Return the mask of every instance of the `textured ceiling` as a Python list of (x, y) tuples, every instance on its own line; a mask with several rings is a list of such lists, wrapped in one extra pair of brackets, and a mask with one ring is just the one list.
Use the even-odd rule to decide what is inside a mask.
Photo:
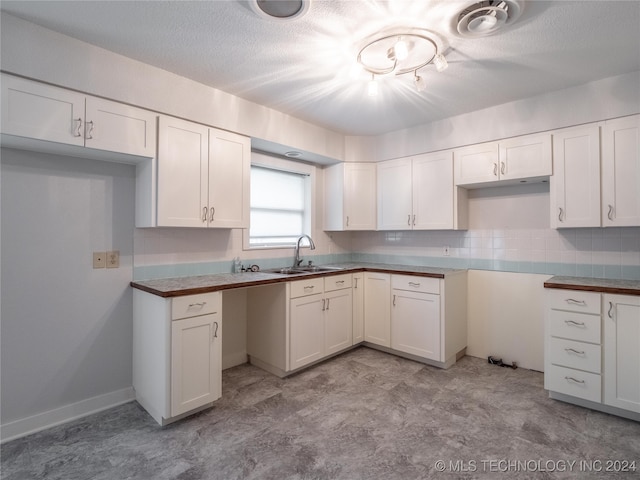
[[(640, 70), (640, 1), (525, 1), (522, 15), (511, 27), (487, 38), (464, 39), (451, 34), (451, 19), (472, 2), (453, 0), (387, 1), (365, 0), (314, 0), (307, 15), (290, 23), (277, 22), (257, 16), (244, 1), (1, 1), (2, 10), (67, 35), (346, 134), (371, 135), (393, 131), (607, 77)], [(411, 76), (384, 78), (378, 97), (366, 96), (367, 75), (363, 72), (353, 76), (353, 67), (362, 39), (386, 27), (399, 25), (430, 29), (442, 36), (449, 68), (441, 74), (429, 65), (420, 72), (427, 82), (427, 90), (419, 94), (413, 88)]]

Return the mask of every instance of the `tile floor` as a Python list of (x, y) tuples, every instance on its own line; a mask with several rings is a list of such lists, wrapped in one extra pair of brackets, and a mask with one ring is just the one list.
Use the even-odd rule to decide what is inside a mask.
[[(551, 400), (543, 388), (543, 374), (522, 369), (513, 370), (490, 365), (484, 360), (466, 356), (449, 370), (438, 369), (362, 347), (283, 380), (250, 365), (237, 366), (223, 373), (223, 396), (213, 408), (161, 429), (143, 409), (135, 402), (4, 444), (0, 450), (2, 480), (50, 479), (73, 480), (174, 479), (178, 480), (215, 479), (335, 479), (528, 478), (640, 478), (640, 423)], [(637, 472), (618, 472), (627, 464), (614, 462), (636, 462)]]

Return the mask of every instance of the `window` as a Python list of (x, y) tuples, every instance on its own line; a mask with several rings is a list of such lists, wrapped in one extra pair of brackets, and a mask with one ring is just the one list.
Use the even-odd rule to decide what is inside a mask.
[(265, 248), (292, 247), (301, 234), (310, 234), (311, 226), (311, 180), (313, 167), (254, 153), (251, 169), (250, 214), (250, 226), (248, 240), (248, 248)]

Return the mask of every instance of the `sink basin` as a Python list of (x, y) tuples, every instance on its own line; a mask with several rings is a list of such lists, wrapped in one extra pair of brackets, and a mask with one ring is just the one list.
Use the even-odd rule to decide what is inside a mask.
[(312, 273), (319, 273), (323, 272), (338, 271), (343, 269), (339, 267), (320, 266), (312, 265), (311, 266), (289, 267), (285, 267), (269, 269), (261, 270), (265, 273), (270, 273), (286, 275), (300, 275)]
[(307, 273), (338, 271), (343, 269), (339, 267), (320, 266), (312, 265), (310, 266), (305, 266), (297, 267), (291, 270), (298, 271)]

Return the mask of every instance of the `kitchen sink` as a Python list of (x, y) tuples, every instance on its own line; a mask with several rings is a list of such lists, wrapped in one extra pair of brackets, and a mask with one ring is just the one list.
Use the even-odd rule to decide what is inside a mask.
[(322, 266), (310, 265), (311, 266), (289, 267), (284, 267), (261, 270), (262, 272), (267, 273), (271, 273), (285, 275), (300, 275), (312, 273), (318, 273), (336, 271), (343, 270), (343, 268), (337, 267)]

